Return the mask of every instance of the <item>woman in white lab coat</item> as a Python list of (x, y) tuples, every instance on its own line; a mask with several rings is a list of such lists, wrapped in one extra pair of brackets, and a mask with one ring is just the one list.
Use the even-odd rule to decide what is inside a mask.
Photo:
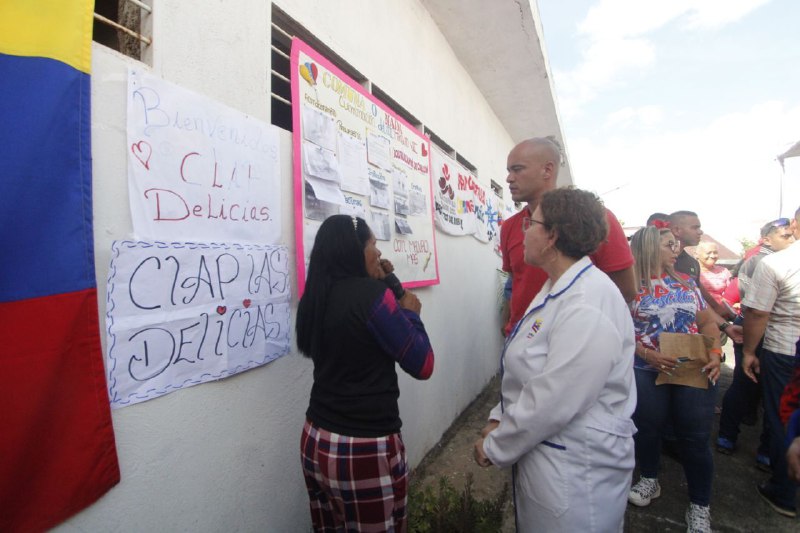
[(635, 430), (631, 417), (637, 400), (633, 370), (634, 332), (629, 310), (616, 285), (586, 257), (606, 238), (605, 208), (594, 194), (576, 189), (561, 188), (546, 193), (530, 219), (525, 221), (525, 262), (543, 269), (549, 278), (507, 340), (502, 359), (503, 374), (501, 402), (489, 415), (490, 422), (475, 445), (475, 458), (479, 465), (513, 466), (517, 531), (525, 532), (621, 531), (634, 462), (633, 434)]

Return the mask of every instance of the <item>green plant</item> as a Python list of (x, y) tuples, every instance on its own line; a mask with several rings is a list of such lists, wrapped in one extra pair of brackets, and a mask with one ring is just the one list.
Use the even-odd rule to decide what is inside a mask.
[(503, 510), (508, 497), (508, 484), (505, 484), (497, 498), (486, 500), (477, 500), (473, 497), (472, 490), (473, 479), (472, 474), (467, 474), (464, 489), (458, 492), (444, 475), (440, 478), (438, 488), (431, 485), (424, 487), (412, 486), (409, 491), (408, 506), (409, 532), (414, 533), (494, 533), (500, 530), (503, 518)]
[(742, 247), (742, 251), (741, 253), (742, 255), (748, 250), (754, 246), (756, 245), (756, 243), (750, 239), (746, 237), (741, 237), (739, 241)]

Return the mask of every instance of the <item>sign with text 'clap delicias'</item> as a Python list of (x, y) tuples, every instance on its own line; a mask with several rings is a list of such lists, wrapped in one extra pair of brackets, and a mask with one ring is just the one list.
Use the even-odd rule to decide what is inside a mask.
[(439, 283), (433, 216), (434, 209), (430, 173), (430, 141), (385, 105), (302, 41), (294, 38), (291, 52), (296, 241), (297, 245), (298, 293), (302, 294), (308, 261), (316, 233), (323, 220), (333, 214), (349, 214), (366, 220), (376, 237), (383, 257), (392, 261), (396, 274), (407, 288)]
[(290, 295), (287, 247), (273, 245), (176, 243), (133, 241), (114, 241), (107, 299), (108, 355), (107, 363), (109, 392), (112, 408), (124, 407), (191, 386), (227, 377), (267, 363), (289, 352), (290, 322)]

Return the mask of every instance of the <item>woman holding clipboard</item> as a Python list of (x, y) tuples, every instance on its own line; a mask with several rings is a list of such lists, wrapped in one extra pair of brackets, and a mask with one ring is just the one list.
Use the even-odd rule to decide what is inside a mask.
[[(713, 472), (713, 461), (709, 443), (712, 427), (721, 353), (717, 328), (711, 313), (693, 280), (676, 272), (673, 268), (680, 246), (666, 224), (656, 220), (656, 225), (643, 228), (632, 237), (631, 245), (636, 264), (635, 269), (639, 291), (631, 306), (636, 338), (635, 374), (638, 400), (633, 419), (638, 431), (634, 437), (636, 458), (642, 476), (630, 491), (628, 500), (632, 505), (645, 506), (661, 494), (658, 476), (661, 448), (662, 427), (669, 420), (673, 425), (687, 482), (690, 502), (685, 517), (689, 532), (711, 532), (710, 515), (710, 501)], [(659, 337), (662, 332), (692, 334), (703, 333), (715, 339), (713, 347), (709, 350), (710, 362), (700, 370), (710, 382), (706, 389), (674, 384), (656, 385), (660, 373), (670, 374), (684, 362), (680, 354), (662, 353), (659, 349)]]

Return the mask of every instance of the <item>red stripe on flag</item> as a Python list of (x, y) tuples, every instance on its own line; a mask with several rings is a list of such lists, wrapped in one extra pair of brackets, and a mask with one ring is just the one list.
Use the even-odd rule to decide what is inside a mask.
[(64, 294), (0, 304), (0, 338), (3, 342), (0, 358), (0, 436), (0, 531), (26, 531), (47, 529), (59, 523), (95, 501), (119, 481), (120, 477), (99, 336), (96, 288)]

